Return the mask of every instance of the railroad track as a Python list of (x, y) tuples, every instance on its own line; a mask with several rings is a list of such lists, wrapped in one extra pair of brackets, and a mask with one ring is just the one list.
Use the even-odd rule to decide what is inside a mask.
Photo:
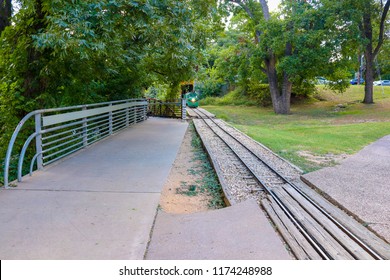
[[(319, 203), (302, 190), (302, 186), (298, 185), (281, 170), (274, 167), (262, 157), (261, 152), (252, 149), (230, 128), (222, 121), (213, 119), (204, 110), (193, 109), (200, 119), (197, 124), (209, 132), (218, 146), (226, 156), (227, 160), (232, 168), (229, 168), (230, 176), (241, 176), (241, 186), (259, 201), (277, 227), (294, 254), (299, 259), (351, 259), (380, 260), (389, 258), (388, 245), (372, 235), (366, 232), (358, 226), (345, 226), (337, 214), (337, 219), (332, 215), (333, 211), (328, 211), (323, 203)], [(227, 196), (229, 200), (235, 200), (233, 192)]]

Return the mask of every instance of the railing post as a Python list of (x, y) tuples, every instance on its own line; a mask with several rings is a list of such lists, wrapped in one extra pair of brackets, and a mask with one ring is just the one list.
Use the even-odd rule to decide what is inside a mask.
[(35, 115), (35, 130), (37, 134), (36, 139), (36, 145), (37, 163), (37, 168), (38, 170), (42, 170), (43, 168), (43, 164), (42, 145), (42, 137), (41, 132), (42, 126), (41, 113), (39, 113)]
[[(88, 146), (88, 141), (87, 124), (87, 118), (83, 118), (82, 131), (83, 129), (83, 146), (84, 148)], [(87, 106), (85, 104), (82, 109), (83, 110), (87, 110)]]
[[(113, 133), (113, 115), (112, 110), (110, 110), (109, 115), (109, 134), (112, 135)], [(112, 106), (112, 103), (110, 103), (109, 106)]]
[(145, 121), (147, 119), (147, 115), (148, 105), (147, 103), (143, 105), (143, 120)]
[(135, 124), (139, 121), (137, 121), (138, 111), (138, 105), (135, 105), (134, 108), (134, 119), (133, 123)]
[(182, 98), (181, 101), (181, 117), (183, 121), (186, 120), (186, 99)]
[[(129, 107), (127, 107), (126, 110), (126, 118), (125, 116), (126, 123), (126, 127), (129, 127)], [(130, 102), (126, 101), (126, 105), (127, 104)]]

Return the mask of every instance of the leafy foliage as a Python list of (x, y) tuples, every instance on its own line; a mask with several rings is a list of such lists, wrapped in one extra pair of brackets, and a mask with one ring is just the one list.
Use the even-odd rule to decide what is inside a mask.
[[(319, 75), (333, 81), (327, 86), (343, 92), (348, 84), (344, 82), (350, 75), (351, 62), (350, 57), (350, 50), (345, 48), (347, 37), (343, 34), (349, 25), (338, 25), (343, 19), (333, 14), (335, 10), (331, 8), (330, 1), (326, 6), (324, 1), (282, 1), (282, 10), (278, 13), (269, 14), (264, 10), (267, 5), (265, 1), (254, 1), (226, 0), (224, 5), (226, 12), (232, 14), (227, 30), (210, 46), (208, 63), (204, 65), (206, 75), (202, 76), (212, 81), (205, 84), (218, 85), (223, 81), (233, 89), (239, 87), (248, 98), (255, 96), (262, 96), (261, 104), (268, 105), (272, 97), (275, 112), (288, 112), (289, 104), (285, 104), (278, 109), (275, 103), (290, 103), (290, 94), (306, 96), (314, 91), (314, 82)], [(264, 95), (261, 88), (261, 83), (269, 83), (270, 96)], [(218, 96), (218, 87), (214, 94)], [(257, 87), (259, 87), (258, 93), (255, 93)]]
[(153, 84), (168, 84), (172, 97), (178, 94), (177, 88), (180, 82), (192, 78), (206, 41), (218, 27), (219, 18), (216, 14), (216, 2), (211, 0), (189, 1), (167, 0), (140, 0), (136, 1), (114, 0), (74, 0), (70, 1), (52, 0), (21, 0), (19, 10), (11, 19), (12, 23), (1, 32), (0, 45), (0, 132), (2, 136), (0, 140), (0, 154), (5, 154), (4, 150), (12, 132), (17, 123), (26, 113), (39, 108), (55, 107), (98, 102), (142, 96), (147, 88)]

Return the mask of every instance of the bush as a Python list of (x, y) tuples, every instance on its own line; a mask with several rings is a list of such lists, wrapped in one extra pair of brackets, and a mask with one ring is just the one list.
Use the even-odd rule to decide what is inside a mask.
[(240, 87), (238, 87), (232, 91), (227, 94), (221, 97), (207, 97), (201, 100), (201, 105), (232, 105), (241, 106), (239, 105), (248, 106), (265, 106), (263, 107), (270, 106), (272, 103), (270, 94), (269, 85), (267, 84), (251, 84), (246, 86), (249, 88), (245, 91)]
[(248, 89), (247, 91), (248, 95), (252, 101), (253, 100), (257, 104), (265, 107), (268, 106), (272, 105), (271, 94), (270, 96), (269, 84), (251, 83), (248, 85)]
[[(250, 83), (246, 85), (247, 89), (246, 91), (239, 87), (225, 95), (221, 97), (207, 97), (201, 100), (201, 105), (235, 105), (256, 106), (260, 106), (267, 107), (272, 105), (272, 101), (269, 86), (268, 84)], [(306, 82), (302, 82), (302, 83), (294, 85), (292, 91), (292, 100), (297, 100), (306, 99), (316, 93), (316, 85)]]
[(201, 98), (213, 96), (221, 96), (223, 91), (223, 87), (227, 84), (221, 81), (217, 81), (210, 79), (207, 80), (202, 82), (203, 83), (198, 83), (196, 86), (196, 91), (198, 91), (200, 92), (200, 96)]
[(240, 88), (236, 88), (236, 89), (230, 92), (222, 97), (205, 97), (207, 98), (201, 100), (200, 103), (202, 105), (218, 105), (222, 106), (227, 105), (233, 105), (238, 106), (242, 105), (249, 106), (254, 106), (258, 104), (253, 100), (247, 96), (243, 94), (243, 90)]
[(294, 84), (292, 88), (292, 96), (298, 97), (297, 96), (305, 98), (306, 97), (308, 97), (316, 92), (316, 85), (313, 83), (302, 81), (304, 82), (302, 82), (298, 84)]

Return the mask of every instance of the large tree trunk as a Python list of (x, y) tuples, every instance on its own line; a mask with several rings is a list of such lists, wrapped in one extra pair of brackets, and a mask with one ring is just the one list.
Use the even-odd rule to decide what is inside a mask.
[(12, 13), (12, 4), (11, 0), (0, 0), (0, 34), (6, 27), (10, 25), (10, 20)]
[(363, 25), (362, 23), (363, 31), (363, 37), (368, 40), (365, 48), (366, 69), (365, 74), (365, 94), (364, 98), (363, 103), (369, 104), (373, 103), (373, 62), (374, 58), (373, 49), (373, 40), (372, 23), (370, 7), (370, 3), (367, 1), (363, 17)]
[[(274, 51), (270, 48), (268, 52), (268, 57), (264, 60), (265, 68), (261, 68), (263, 72), (268, 76), (269, 85), (274, 112), (277, 114), (290, 114), (290, 104), (292, 85), (287, 74), (284, 73), (282, 82), (280, 85), (276, 68), (276, 59)], [(255, 14), (252, 10), (248, 2), (239, 0), (231, 0), (229, 1), (237, 4), (241, 6), (251, 19), (254, 20), (255, 25), (260, 24), (256, 20)], [(267, 21), (270, 20), (270, 14), (267, 1), (265, 0), (258, 0), (262, 8), (263, 19)], [(285, 55), (288, 56), (292, 54), (292, 45), (287, 42)], [(259, 44), (260, 36), (262, 31), (257, 29), (255, 31), (255, 40), (256, 44)]]
[[(267, 75), (269, 83), (270, 90), (273, 107), (275, 114), (290, 114), (290, 102), (291, 98), (292, 84), (289, 80), (288, 74), (284, 73), (283, 78), (282, 84), (280, 86), (276, 69), (276, 60), (275, 55), (271, 49), (269, 52), (269, 58), (265, 60), (266, 70)], [(265, 0), (259, 0), (262, 7), (263, 14), (264, 20), (270, 20), (270, 15), (268, 5)], [(288, 42), (286, 45), (286, 49), (285, 56), (291, 55), (292, 51), (292, 45)]]
[(367, 104), (371, 104), (374, 103), (373, 96), (373, 83), (374, 77), (373, 62), (374, 58), (372, 52), (372, 47), (367, 47), (365, 54), (366, 61), (365, 80), (365, 93), (363, 103)]
[(271, 96), (274, 112), (277, 114), (290, 114), (290, 103), (291, 97), (292, 83), (290, 82), (287, 74), (284, 74), (281, 89), (279, 86), (278, 80), (278, 76), (276, 70), (276, 60), (274, 56), (269, 59), (265, 60), (267, 76), (268, 78)]
[(387, 16), (390, 6), (390, 0), (388, 0), (383, 7), (379, 29), (379, 36), (377, 45), (374, 50), (373, 43), (372, 18), (371, 14), (372, 10), (370, 1), (366, 1), (364, 6), (363, 19), (362, 25), (360, 26), (360, 30), (364, 39), (365, 39), (367, 43), (365, 46), (366, 72), (365, 73), (365, 94), (364, 98), (363, 103), (370, 104), (374, 103), (373, 98), (373, 88), (374, 72), (373, 67), (374, 60), (378, 53), (385, 39), (385, 24)]

